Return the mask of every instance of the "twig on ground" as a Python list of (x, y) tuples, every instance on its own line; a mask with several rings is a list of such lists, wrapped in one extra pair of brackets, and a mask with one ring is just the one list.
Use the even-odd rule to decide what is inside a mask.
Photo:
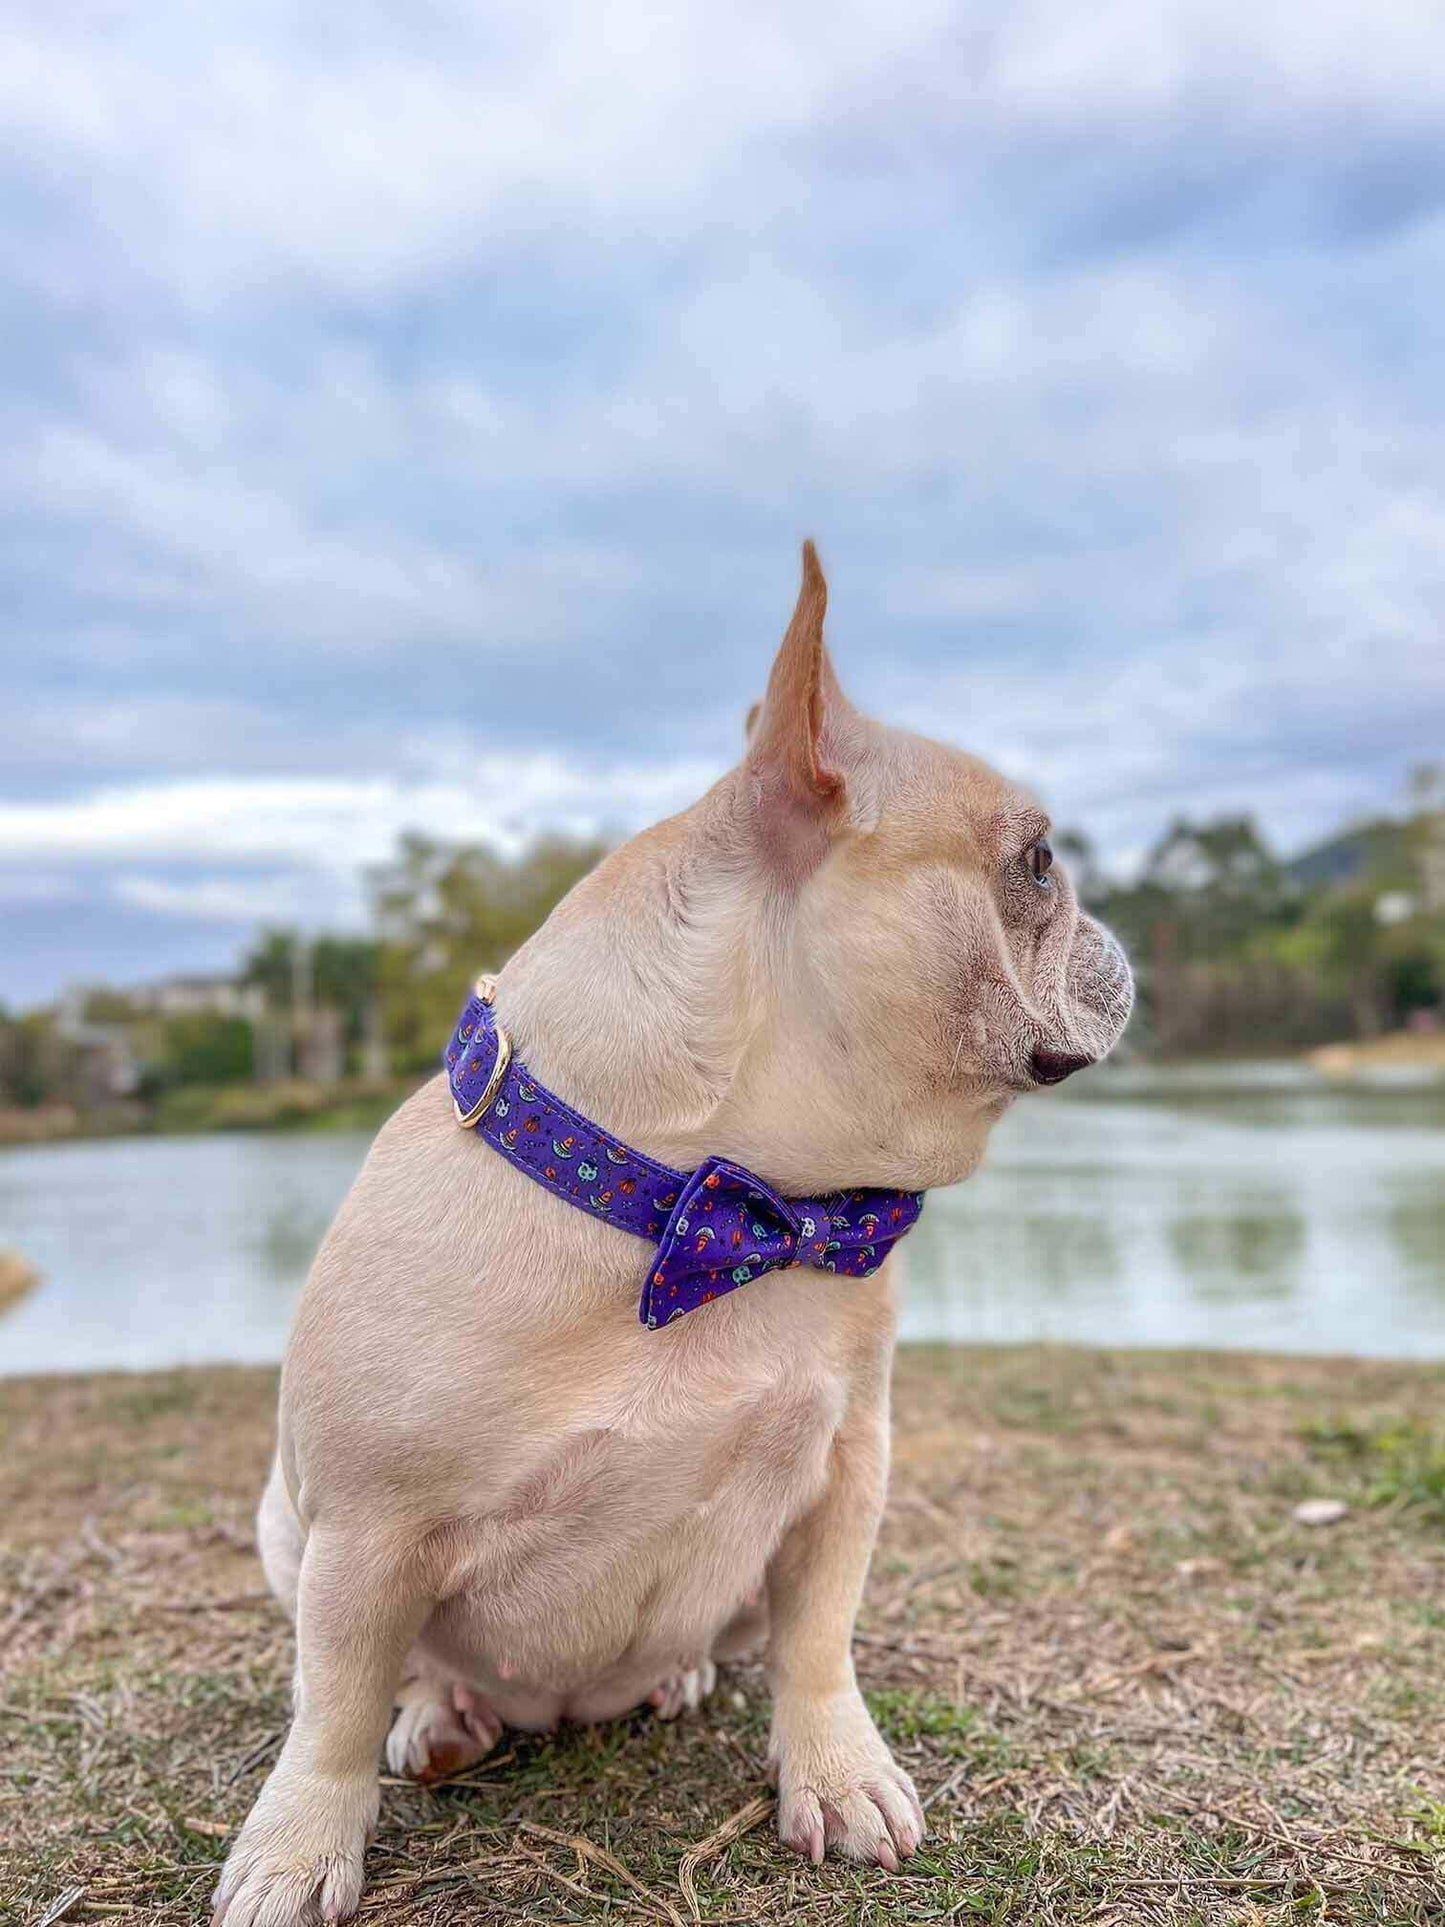
[(571, 1835), (535, 1822), (523, 1820), (518, 1830), (534, 1837), (570, 1847), (576, 1852), (606, 1868), (650, 1905), (675, 1927), (684, 1927), (681, 1918), (670, 1901), (652, 1891), (640, 1880), (610, 1851), (579, 1835)]
[(733, 1842), (758, 1826), (771, 1815), (775, 1803), (771, 1794), (755, 1798), (726, 1819), (716, 1830), (685, 1853), (678, 1867), (678, 1885), (694, 1922), (700, 1922), (701, 1918), (694, 1877), (701, 1866), (721, 1855)]
[(53, 1927), (70, 1913), (86, 1894), (87, 1888), (83, 1885), (75, 1885), (61, 1893), (41, 1915), (36, 1923), (36, 1927)]

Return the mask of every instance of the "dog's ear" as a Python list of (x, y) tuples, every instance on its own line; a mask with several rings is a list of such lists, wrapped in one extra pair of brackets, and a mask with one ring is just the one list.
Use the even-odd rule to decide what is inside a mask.
[(812, 541), (806, 541), (802, 553), (802, 583), (795, 611), (775, 660), (764, 701), (749, 714), (746, 767), (754, 779), (764, 811), (819, 828), (831, 827), (846, 810), (846, 784), (832, 754), (847, 705), (836, 679), (822, 634), (828, 588)]

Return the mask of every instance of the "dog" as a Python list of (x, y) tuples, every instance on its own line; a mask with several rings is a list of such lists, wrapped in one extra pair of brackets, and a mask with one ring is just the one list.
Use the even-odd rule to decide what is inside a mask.
[[(865, 718), (841, 693), (823, 638), (826, 580), (809, 543), (799, 597), (738, 765), (696, 804), (607, 855), (467, 1007), (444, 1076), (414, 1094), (383, 1128), (323, 1244), (300, 1300), (282, 1372), (276, 1461), (259, 1511), (258, 1540), (269, 1583), (297, 1626), (295, 1713), (283, 1749), (224, 1865), (214, 1916), (228, 1927), (281, 1927), (354, 1913), (378, 1802), (378, 1758), (423, 1781), (465, 1769), (511, 1728), (613, 1718), (648, 1703), (666, 1717), (705, 1697), (718, 1660), (765, 1638), (778, 1830), (785, 1844), (818, 1863), (827, 1849), (895, 1871), (925, 1832), (920, 1801), (866, 1711), (851, 1663), (852, 1629), (885, 1496), (895, 1287), (879, 1220), (911, 1223), (921, 1193), (968, 1177), (1010, 1101), (1102, 1057), (1122, 1034), (1133, 992), (1114, 938), (1084, 912), (1047, 843), (1048, 818), (1030, 797), (971, 756)], [(721, 1172), (737, 1208), (697, 1229), (664, 1189), (649, 1226), (607, 1220), (660, 1170), (688, 1183), (703, 1214)], [(707, 1235), (726, 1222), (742, 1240), (716, 1262)], [(579, 1178), (578, 1142), (603, 1145), (591, 1179)], [(463, 1074), (478, 1063), (487, 1085), (477, 1111)]]

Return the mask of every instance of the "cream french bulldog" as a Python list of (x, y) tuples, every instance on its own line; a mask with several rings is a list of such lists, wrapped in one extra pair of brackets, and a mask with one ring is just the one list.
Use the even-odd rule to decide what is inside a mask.
[[(445, 1078), (413, 1095), (381, 1132), (315, 1263), (298, 1311), (282, 1375), (278, 1454), (258, 1519), (266, 1575), (298, 1629), (294, 1719), (280, 1756), (229, 1856), (215, 1902), (228, 1927), (346, 1919), (358, 1906), (383, 1740), (391, 1769), (426, 1779), (461, 1770), (493, 1747), (503, 1728), (611, 1718), (648, 1702), (668, 1716), (706, 1695), (717, 1659), (765, 1636), (772, 1705), (770, 1751), (782, 1841), (817, 1862), (827, 1849), (894, 1870), (925, 1831), (918, 1795), (875, 1728), (853, 1676), (851, 1632), (885, 1495), (894, 1300), (891, 1263), (864, 1279), (799, 1265), (771, 1271), (657, 1330), (639, 1323), (637, 1303), (653, 1255), (643, 1240), (552, 1195), (457, 1121)], [(500, 975), (494, 1013), (530, 1072), (619, 1141), (684, 1173), (720, 1156), (795, 1199), (863, 1186), (922, 1191), (968, 1177), (1011, 1099), (1101, 1057), (1122, 1032), (1133, 995), (1125, 959), (1049, 857), (1046, 817), (1030, 798), (970, 756), (864, 718), (840, 693), (822, 637), (827, 585), (808, 544), (800, 597), (739, 765), (693, 807), (624, 844), (573, 890)]]

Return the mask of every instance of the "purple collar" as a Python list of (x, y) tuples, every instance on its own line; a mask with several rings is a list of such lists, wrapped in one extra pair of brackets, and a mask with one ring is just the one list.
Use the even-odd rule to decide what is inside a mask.
[(741, 1166), (713, 1157), (689, 1175), (615, 1141), (541, 1085), (513, 1055), (510, 1041), (491, 1011), (496, 982), (484, 976), (463, 1009), (444, 1057), (457, 1120), (463, 1128), (474, 1129), (517, 1168), (568, 1203), (657, 1245), (642, 1294), (638, 1316), (654, 1329), (772, 1270), (800, 1264), (861, 1278), (875, 1272), (922, 1212), (921, 1193), (861, 1188), (815, 1198), (788, 1200)]

